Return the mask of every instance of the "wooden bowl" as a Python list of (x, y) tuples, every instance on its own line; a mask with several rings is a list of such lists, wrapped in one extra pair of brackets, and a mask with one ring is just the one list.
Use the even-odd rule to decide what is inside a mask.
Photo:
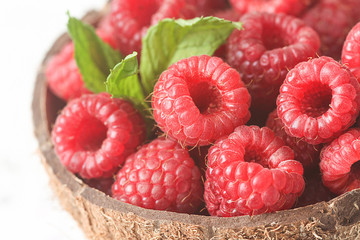
[[(47, 86), (44, 70), (48, 58), (56, 53), (71, 39), (65, 33), (54, 44), (46, 56), (38, 73), (33, 98), (32, 108), (35, 134), (38, 140), (40, 152), (43, 164), (50, 178), (50, 184), (64, 208), (73, 216), (89, 239), (95, 239), (190, 239), (353, 239), (358, 236), (360, 229), (360, 189), (342, 195), (328, 202), (323, 202), (301, 208), (254, 216), (245, 216), (225, 218), (184, 214), (163, 211), (149, 210), (118, 201), (87, 185), (80, 179), (68, 171), (60, 162), (54, 151), (50, 136), (50, 131), (58, 113), (65, 104), (51, 93)], [(89, 23), (96, 24), (104, 13), (94, 11), (87, 14), (83, 19)]]

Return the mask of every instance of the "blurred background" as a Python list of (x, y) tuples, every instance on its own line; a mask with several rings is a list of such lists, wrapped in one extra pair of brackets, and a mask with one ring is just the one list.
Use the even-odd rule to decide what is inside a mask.
[(31, 107), (33, 88), (38, 67), (47, 51), (58, 36), (66, 30), (67, 17), (66, 12), (70, 12), (72, 16), (81, 17), (90, 9), (99, 9), (107, 2), (103, 0), (64, 0), (60, 1), (48, 0), (36, 0), (32, 1), (20, 0), (18, 1), (7, 1), (2, 4), (2, 12), (0, 16), (0, 27), (1, 31), (0, 44), (0, 67), (1, 71), (0, 90), (0, 214), (0, 239), (78, 240), (83, 240), (85, 237), (76, 223), (66, 211), (62, 209), (48, 184), (48, 178), (42, 165), (37, 149), (37, 142), (34, 136)]

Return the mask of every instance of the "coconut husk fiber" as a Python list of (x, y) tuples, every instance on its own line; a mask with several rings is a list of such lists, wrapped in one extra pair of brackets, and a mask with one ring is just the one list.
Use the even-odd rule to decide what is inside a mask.
[[(44, 71), (46, 63), (50, 56), (56, 53), (71, 39), (64, 33), (54, 44), (46, 56), (38, 72), (32, 103), (34, 129), (39, 145), (39, 150), (44, 167), (49, 176), (50, 184), (61, 204), (73, 217), (89, 239), (103, 240), (124, 239), (223, 239), (355, 239), (360, 238), (360, 190), (355, 190), (342, 195), (328, 202), (322, 202), (301, 208), (254, 216), (246, 216), (225, 218), (185, 214), (145, 209), (118, 201), (87, 185), (80, 179), (65, 169), (55, 154), (50, 136), (51, 126), (54, 122), (57, 114), (65, 104), (53, 95), (47, 86)], [(87, 14), (84, 18), (87, 23), (96, 24), (104, 12), (93, 12)]]

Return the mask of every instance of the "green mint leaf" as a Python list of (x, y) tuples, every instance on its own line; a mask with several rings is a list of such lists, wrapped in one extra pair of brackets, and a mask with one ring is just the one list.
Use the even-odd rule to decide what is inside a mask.
[(106, 90), (105, 81), (110, 71), (122, 58), (121, 54), (117, 51), (113, 49), (100, 38), (97, 35), (93, 27), (69, 15), (69, 20), (67, 25), (69, 34), (73, 41), (75, 50), (75, 59), (85, 84), (88, 89), (95, 93), (103, 92)]
[(137, 110), (141, 113), (144, 118), (146, 123), (148, 136), (150, 136), (154, 124), (149, 106), (145, 103), (145, 98), (138, 74), (138, 67), (137, 52), (134, 52), (126, 57), (112, 69), (106, 81), (106, 91), (116, 98), (124, 98), (130, 100), (134, 105)]
[(106, 84), (106, 88), (107, 92), (111, 94), (113, 97), (120, 98), (127, 98), (131, 100), (135, 103), (140, 103), (144, 102), (144, 94), (139, 80), (138, 73), (138, 68), (137, 51), (125, 57), (120, 63), (119, 63), (114, 67), (107, 79)]
[(172, 64), (182, 59), (197, 55), (212, 55), (221, 44), (223, 44), (234, 29), (241, 29), (241, 23), (237, 22), (233, 22), (214, 17), (205, 17), (201, 18), (195, 18), (190, 20), (176, 19), (164, 19), (154, 26), (150, 27), (145, 37), (143, 38), (140, 71), (143, 86), (147, 94), (152, 93), (155, 82), (161, 73), (165, 70)]

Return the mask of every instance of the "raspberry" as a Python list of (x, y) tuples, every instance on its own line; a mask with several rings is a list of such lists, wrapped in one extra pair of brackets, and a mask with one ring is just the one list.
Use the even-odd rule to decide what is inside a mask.
[(336, 196), (330, 192), (323, 184), (321, 178), (320, 172), (311, 172), (313, 173), (306, 176), (304, 176), (305, 182), (305, 188), (303, 194), (299, 197), (295, 207), (301, 207), (313, 204), (324, 201), (329, 201)]
[(359, 163), (360, 155), (360, 128), (354, 128), (343, 134), (334, 140), (326, 147), (322, 150), (321, 155), (320, 169), (322, 173), (322, 178), (324, 185), (334, 193), (339, 195), (346, 192), (360, 187), (360, 167)]
[(293, 17), (282, 14), (256, 13), (251, 13), (243, 16), (240, 21), (243, 23), (244, 31), (235, 30), (230, 36), (227, 43), (227, 54), (226, 59), (229, 64), (240, 72), (242, 80), (247, 84), (252, 100), (251, 110), (252, 114), (256, 112), (264, 112), (266, 116), (276, 107), (276, 99), (280, 85), (282, 84), (289, 70), (294, 67), (297, 63), (304, 61), (315, 55), (319, 47), (319, 39), (315, 31), (308, 27), (300, 20)]
[[(84, 94), (91, 93), (86, 87), (76, 63), (74, 56), (74, 46), (72, 42), (70, 42), (61, 49), (59, 53), (52, 57), (47, 64), (45, 73), (47, 78), (47, 82), (50, 88), (55, 95), (62, 99), (66, 101), (79, 97)], [(109, 26), (107, 18), (100, 23), (97, 33), (102, 39), (113, 47), (114, 47), (114, 40), (112, 36), (112, 28)]]
[(289, 72), (284, 83), (281, 87), (279, 96), (277, 100), (277, 107), (278, 115), (284, 124), (285, 130), (289, 135), (300, 138), (309, 143), (314, 145), (327, 142), (338, 136), (348, 128), (353, 125), (359, 113), (360, 101), (360, 86), (356, 79), (349, 70), (331, 58), (327, 57), (320, 57), (309, 61), (301, 63)]
[(147, 30), (151, 25), (155, 24), (160, 20), (167, 18), (183, 18), (188, 19), (196, 16), (196, 9), (193, 5), (188, 5), (185, 0), (139, 0), (135, 1), (125, 0), (113, 0), (111, 6), (111, 12), (110, 16), (111, 22), (115, 30), (115, 37), (117, 41), (117, 46), (124, 55), (128, 55), (134, 51), (141, 52), (141, 39), (146, 34)]
[(96, 32), (101, 39), (108, 44), (114, 49), (116, 49), (116, 40), (114, 36), (114, 29), (110, 21), (110, 16), (105, 16), (100, 22), (97, 27)]
[(230, 0), (231, 4), (235, 10), (242, 14), (249, 12), (257, 12), (280, 13), (285, 13), (289, 15), (297, 15), (300, 13), (313, 2), (313, 0), (309, 1), (310, 0)]
[(342, 53), (342, 58), (341, 56), (342, 61), (350, 70), (358, 80), (359, 82), (360, 80), (360, 23), (358, 23), (358, 24), (354, 26), (347, 36), (347, 37), (344, 43)]
[(145, 138), (145, 125), (141, 115), (135, 110), (132, 104), (122, 99), (111, 98), (109, 94), (105, 93), (95, 94), (84, 95), (69, 102), (58, 117), (53, 128), (52, 135), (52, 139), (55, 146), (55, 150), (61, 162), (66, 166), (68, 170), (74, 173), (78, 173), (82, 178), (98, 178), (105, 177), (117, 170), (118, 166), (123, 163), (126, 157), (135, 151), (138, 145), (142, 143)]
[(160, 138), (154, 140), (150, 143), (141, 147), (136, 153), (128, 157), (122, 169), (117, 173), (117, 177), (112, 189), (113, 197), (118, 200), (145, 208), (158, 210), (162, 210), (187, 213), (197, 213), (202, 205), (202, 201), (203, 187), (198, 168), (190, 157), (188, 151), (184, 149), (175, 141), (168, 139)]
[[(309, 10), (301, 17), (303, 21), (311, 27), (318, 33), (320, 37), (321, 43), (320, 53), (325, 56), (329, 56), (337, 60), (341, 59), (341, 50), (345, 39), (348, 33), (351, 28), (356, 22), (353, 16), (353, 11), (352, 5), (345, 4), (345, 1), (341, 0), (320, 0), (314, 7)], [(360, 6), (354, 9), (358, 10)]]
[(305, 170), (308, 171), (317, 167), (320, 159), (320, 151), (323, 145), (313, 145), (309, 144), (302, 140), (288, 135), (284, 129), (284, 125), (281, 120), (278, 116), (276, 110), (269, 115), (266, 124), (266, 126), (273, 130), (275, 134), (281, 138), (287, 146), (288, 146), (294, 151), (295, 159), (300, 162), (301, 162)]
[(251, 116), (248, 110), (250, 103), (250, 96), (240, 77), (239, 73), (219, 58), (204, 55), (200, 56), (195, 56), (181, 60), (173, 65), (167, 70), (163, 72), (155, 86), (152, 99), (152, 104), (154, 117), (160, 129), (170, 136), (178, 140), (184, 145), (190, 146), (201, 145), (208, 145), (222, 136), (230, 133), (238, 126), (246, 123)]
[(85, 86), (75, 60), (74, 55), (74, 48), (73, 43), (68, 43), (70, 44), (65, 45), (59, 53), (52, 58), (51, 58), (46, 67), (46, 72), (47, 82), (50, 88), (55, 95), (62, 99), (66, 101), (79, 97), (84, 94), (90, 92)]
[(294, 153), (279, 137), (275, 136), (274, 132), (266, 127), (260, 128), (256, 126), (239, 126), (234, 132), (218, 141), (210, 148), (208, 156), (208, 168), (206, 174), (205, 191), (204, 196), (208, 211), (212, 215), (223, 216), (254, 215), (268, 212), (272, 212), (292, 207), (298, 196), (300, 196), (304, 188), (303, 171), (303, 167), (298, 161), (292, 160), (294, 157)]

